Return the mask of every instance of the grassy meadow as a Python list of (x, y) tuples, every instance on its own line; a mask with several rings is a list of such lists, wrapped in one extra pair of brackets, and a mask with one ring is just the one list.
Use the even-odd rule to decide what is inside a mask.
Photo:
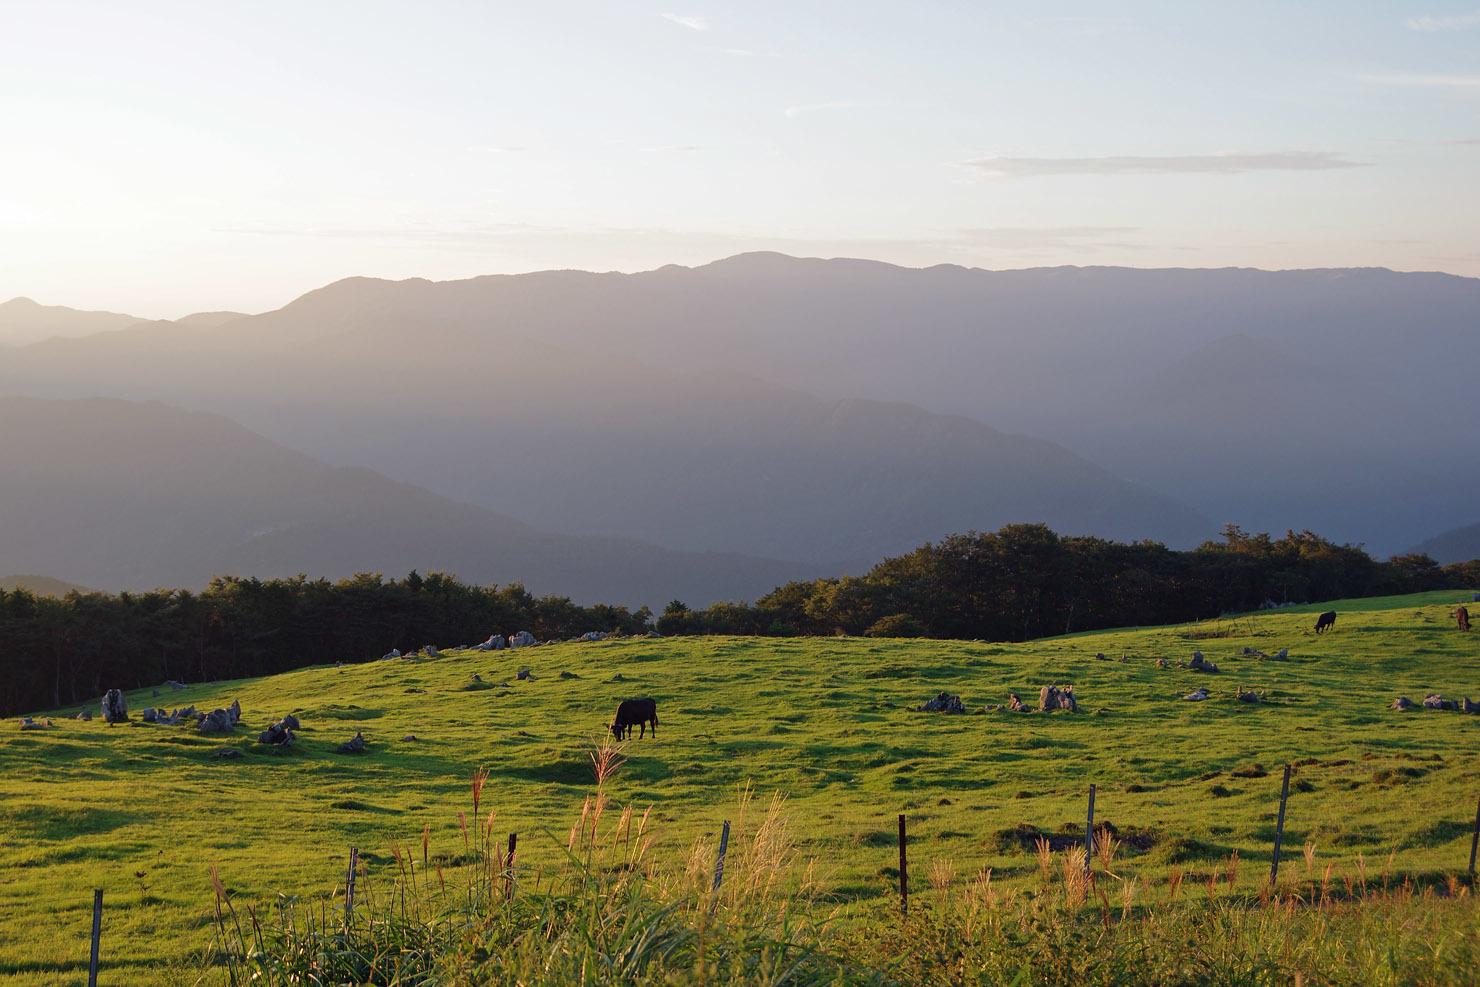
[[(1004, 894), (1032, 894), (1044, 881), (1035, 836), (1057, 853), (1083, 831), (1088, 785), (1097, 785), (1096, 819), (1121, 839), (1109, 870), (1150, 890), (1218, 873), (1229, 892), (1255, 894), (1268, 876), (1282, 764), (1294, 763), (1281, 875), (1288, 886), (1307, 890), (1361, 881), (1454, 893), (1450, 877), (1465, 870), (1480, 789), (1480, 717), (1451, 712), (1388, 710), (1396, 696), (1480, 699), (1480, 633), (1461, 634), (1449, 614), (1469, 590), (1275, 610), (1192, 625), (1089, 633), (1020, 644), (908, 640), (724, 638), (632, 639), (333, 666), (350, 655), (302, 655), (307, 668), (276, 677), (129, 693), (130, 724), (70, 720), (77, 708), (43, 711), (56, 725), (43, 731), (0, 730), (0, 986), (85, 983), (93, 887), (104, 887), (104, 983), (193, 981), (213, 937), (212, 863), (236, 903), (271, 902), (278, 893), (318, 902), (342, 887), (349, 848), (358, 847), (372, 877), (387, 878), (426, 859), (454, 873), (469, 857), (459, 813), (475, 835), (493, 811), (493, 837), (518, 832), (521, 887), (557, 871), (593, 781), (591, 754), (621, 698), (656, 697), (659, 736), (631, 740), (604, 790), (616, 807), (650, 808), (648, 866), (681, 870), (709, 860), (722, 820), (737, 820), (744, 789), (763, 806), (778, 792), (798, 871), (810, 870), (814, 906), (855, 925), (875, 924), (897, 907), (896, 815), (908, 815), (911, 889), (925, 904), (987, 867)], [(214, 707), (240, 700), (244, 720), (230, 739), (138, 721), (145, 705)], [(1081, 714), (981, 712), (1016, 692), (1032, 706), (1046, 684), (1074, 686)], [(256, 734), (288, 712), (303, 723), (291, 750), (259, 747)], [(971, 716), (912, 712), (941, 691), (960, 695)], [(1222, 669), (1212, 676), (1176, 666), (1197, 649)], [(489, 772), (475, 818), (469, 782), (477, 768)], [(1314, 612), (1337, 609), (1335, 630), (1313, 635)], [(370, 745), (364, 755), (334, 753), (359, 730)], [(1290, 653), (1286, 662), (1242, 657), (1243, 648)], [(1266, 691), (1267, 703), (1237, 702), (1234, 687)], [(1206, 703), (1181, 700), (1200, 684), (1213, 694)], [(240, 759), (216, 759), (221, 746), (242, 750)]]

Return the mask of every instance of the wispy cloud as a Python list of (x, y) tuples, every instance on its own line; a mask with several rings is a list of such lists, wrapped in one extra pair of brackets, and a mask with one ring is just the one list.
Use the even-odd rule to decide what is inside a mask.
[(1480, 74), (1399, 74), (1395, 75), (1361, 75), (1362, 80), (1371, 83), (1383, 85), (1417, 87), (1480, 88)]
[(1253, 171), (1313, 171), (1360, 167), (1365, 163), (1348, 160), (1336, 152), (1320, 151), (1280, 151), (1259, 153), (1222, 152), (1203, 155), (1136, 156), (1132, 155), (1060, 158), (997, 156), (968, 160), (960, 164), (989, 177), (1012, 178), (1067, 175), (1184, 174), (1235, 174)]
[(786, 108), (783, 114), (788, 118), (795, 118), (812, 113), (842, 110), (889, 108), (909, 106), (918, 106), (922, 104), (890, 100), (880, 101), (839, 100), (810, 104), (799, 105)]
[(1137, 248), (1141, 246), (1127, 241), (1125, 236), (1141, 232), (1139, 227), (1101, 226), (1067, 226), (1063, 227), (992, 227), (964, 228), (951, 231), (951, 237), (970, 245), (1026, 252), (1075, 248), (1083, 250), (1094, 250), (1108, 247)]
[(694, 31), (701, 32), (709, 30), (709, 24), (707, 20), (701, 17), (663, 12), (662, 17), (676, 24)]
[(1404, 26), (1413, 31), (1433, 32), (1462, 29), (1473, 27), (1480, 25), (1480, 11), (1468, 14), (1453, 16), (1444, 16), (1436, 17), (1426, 15), (1404, 19)]

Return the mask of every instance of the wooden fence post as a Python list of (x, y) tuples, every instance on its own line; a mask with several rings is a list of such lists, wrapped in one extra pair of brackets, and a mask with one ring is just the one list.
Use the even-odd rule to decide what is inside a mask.
[(93, 915), (91, 941), (91, 950), (89, 970), (88, 987), (96, 987), (99, 968), (103, 889), (95, 889), (93, 904)]
[(1291, 765), (1287, 763), (1284, 768), (1282, 788), (1273, 850), (1270, 880), (1271, 886), (1276, 883), (1279, 864), (1283, 832), (1291, 771)]
[(727, 820), (723, 822), (712, 890), (713, 898), (710, 909), (710, 915), (713, 915), (718, 902), (718, 893), (721, 887), (731, 823)]
[(506, 897), (512, 898), (514, 890), (514, 868), (517, 840), (517, 833), (511, 832), (509, 836), (506, 860)]
[(1088, 876), (1091, 872), (1091, 861), (1093, 853), (1094, 813), (1096, 789), (1096, 785), (1092, 783), (1089, 788), (1088, 809), (1085, 842), (1085, 872)]
[(1476, 866), (1477, 848), (1480, 848), (1480, 801), (1477, 801), (1477, 805), (1476, 818), (1473, 831), (1471, 851), (1469, 861), (1469, 873), (1473, 881), (1476, 874)]
[(906, 816), (901, 813), (898, 818), (899, 866), (901, 907), (902, 915), (906, 915), (908, 906), (907, 858), (906, 845)]
[(346, 889), (345, 918), (347, 925), (353, 915), (355, 886), (359, 859), (357, 848), (351, 848)]

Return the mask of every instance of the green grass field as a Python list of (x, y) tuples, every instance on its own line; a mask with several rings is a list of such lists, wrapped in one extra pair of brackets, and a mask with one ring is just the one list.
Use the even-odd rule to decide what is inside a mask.
[[(1024, 644), (858, 639), (639, 639), (310, 668), (270, 678), (128, 694), (132, 724), (67, 719), (76, 708), (38, 713), (56, 721), (49, 731), (0, 731), (0, 985), (84, 983), (93, 887), (105, 888), (104, 961), (113, 983), (160, 979), (152, 966), (193, 973), (212, 935), (211, 863), (239, 901), (328, 894), (343, 878), (349, 847), (359, 847), (373, 871), (390, 866), (392, 843), (418, 849), (428, 826), (430, 853), (451, 866), (464, 850), (457, 814), (471, 811), (469, 778), (480, 765), (490, 771), (480, 814), (495, 811), (495, 833), (519, 832), (520, 864), (531, 873), (556, 864), (592, 783), (589, 753), (621, 698), (656, 697), (660, 735), (627, 744), (627, 760), (605, 787), (618, 805), (651, 806), (658, 839), (650, 858), (680, 865), (695, 840), (711, 840), (747, 784), (763, 801), (779, 791), (802, 858), (814, 861), (828, 906), (876, 915), (897, 891), (896, 815), (908, 815), (912, 883), (925, 892), (929, 873), (968, 875), (988, 866), (1002, 887), (1031, 886), (1039, 872), (1032, 835), (1082, 833), (1088, 785), (1098, 785), (1096, 815), (1124, 839), (1114, 867), (1156, 885), (1174, 872), (1225, 871), (1238, 851), (1238, 886), (1253, 891), (1268, 874), (1282, 764), (1295, 763), (1281, 872), (1289, 882), (1318, 882), (1328, 863), (1336, 875), (1432, 882), (1465, 869), (1480, 786), (1480, 716), (1386, 709), (1396, 696), (1480, 699), (1480, 633), (1460, 634), (1449, 612), (1469, 590), (1378, 600), (1344, 601), (1182, 626), (1084, 634)], [(210, 709), (238, 699), (244, 722), (229, 740), (137, 721), (147, 704)], [(1024, 714), (975, 712), (1016, 692), (1033, 705), (1042, 684), (1073, 684), (1084, 713)], [(304, 724), (295, 747), (281, 752), (254, 744), (258, 732), (290, 711)], [(974, 715), (951, 716), (910, 711), (943, 690), (960, 696)], [(1197, 649), (1222, 668), (1212, 676), (1174, 666)], [(1312, 635), (1313, 612), (1331, 607), (1340, 614), (1334, 631)], [(362, 756), (333, 752), (358, 729), (370, 743)], [(1287, 662), (1242, 658), (1243, 647), (1291, 653)], [(1235, 701), (1234, 686), (1268, 691), (1263, 705)], [(1198, 684), (1214, 693), (1206, 703), (1181, 701)], [(232, 761), (212, 756), (226, 744), (245, 754)]]

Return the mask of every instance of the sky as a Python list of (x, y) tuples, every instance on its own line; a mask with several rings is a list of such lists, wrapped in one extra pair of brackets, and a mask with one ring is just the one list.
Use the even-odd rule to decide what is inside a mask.
[(756, 0), (744, 3), (595, 0), (377, 2), (373, 0), (0, 0), (0, 297), (170, 319), (201, 310), (266, 311), (342, 276), (445, 279), (556, 268), (632, 271), (704, 263), (749, 250), (993, 268), (1081, 265), (1286, 268), (1370, 266), (1480, 274), (1480, 0), (1273, 3)]

